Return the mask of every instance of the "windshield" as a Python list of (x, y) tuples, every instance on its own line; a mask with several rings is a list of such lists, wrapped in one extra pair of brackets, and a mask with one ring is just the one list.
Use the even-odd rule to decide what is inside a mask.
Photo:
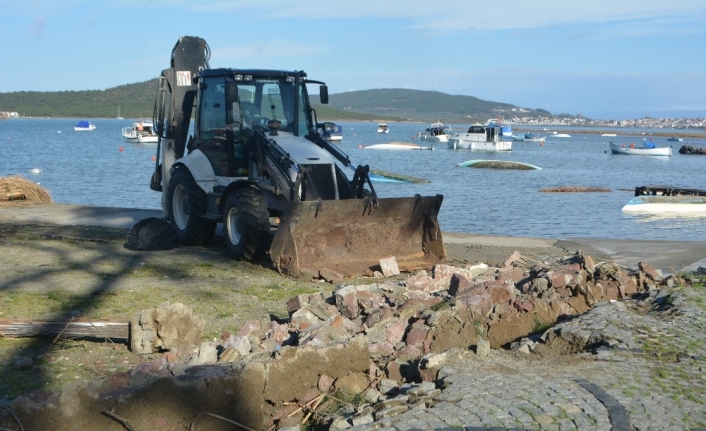
[[(268, 121), (277, 120), (281, 122), (279, 130), (296, 134), (306, 134), (308, 127), (302, 85), (297, 95), (295, 84), (284, 79), (255, 78), (251, 81), (237, 83), (239, 106), (243, 127), (247, 129), (257, 126), (269, 130)], [(298, 122), (295, 113), (295, 108), (299, 107)]]

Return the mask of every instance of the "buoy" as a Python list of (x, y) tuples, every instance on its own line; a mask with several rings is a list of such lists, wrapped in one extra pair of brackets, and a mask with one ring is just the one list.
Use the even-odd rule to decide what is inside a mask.
[(363, 149), (364, 148), (363, 145), (358, 145), (359, 150), (360, 149)]
[(152, 156), (151, 159), (153, 162), (156, 161), (156, 156)]
[(123, 147), (119, 147), (119, 151), (122, 152), (123, 151)]

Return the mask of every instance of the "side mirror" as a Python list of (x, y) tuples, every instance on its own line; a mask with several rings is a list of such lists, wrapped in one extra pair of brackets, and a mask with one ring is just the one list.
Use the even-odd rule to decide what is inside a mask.
[(320, 100), (321, 104), (328, 104), (329, 100), (328, 89), (326, 85), (321, 85), (320, 88)]

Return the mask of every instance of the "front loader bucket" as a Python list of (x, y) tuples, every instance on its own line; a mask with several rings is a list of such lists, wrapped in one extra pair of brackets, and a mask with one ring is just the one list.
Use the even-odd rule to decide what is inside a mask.
[(277, 271), (296, 277), (302, 272), (317, 274), (324, 268), (336, 271), (346, 276), (355, 276), (372, 273), (381, 260), (394, 256), (401, 271), (409, 271), (429, 268), (446, 257), (437, 216), (443, 199), (442, 195), (423, 197), (418, 195), (412, 198), (395, 198), (377, 199), (377, 205), (370, 199), (335, 200), (294, 202), (284, 213), (270, 249), (270, 255)]

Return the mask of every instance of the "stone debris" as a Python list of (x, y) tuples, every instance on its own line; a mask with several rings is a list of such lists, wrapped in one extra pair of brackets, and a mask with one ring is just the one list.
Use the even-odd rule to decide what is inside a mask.
[[(636, 349), (636, 340), (613, 319), (625, 306), (620, 299), (642, 297), (645, 303), (669, 306), (670, 298), (659, 289), (675, 282), (642, 262), (635, 272), (609, 261), (597, 263), (580, 251), (552, 262), (536, 262), (514, 252), (500, 269), (481, 264), (458, 267), (440, 264), (427, 271), (419, 271), (402, 280), (386, 280), (366, 285), (337, 284), (331, 293), (299, 295), (286, 302), (290, 318), (284, 322), (266, 319), (246, 323), (233, 335), (227, 333), (218, 341), (201, 342), (200, 338), (205, 322), (181, 304), (165, 304), (142, 312), (132, 320), (132, 351), (142, 354), (164, 353), (160, 360), (144, 363), (127, 373), (124, 380), (114, 382), (114, 390), (143, 386), (161, 377), (217, 379), (229, 370), (245, 369), (262, 379), (263, 429), (289, 427), (309, 417), (317, 407), (333, 403), (324, 394), (344, 393), (361, 395), (362, 405), (345, 407), (327, 422), (332, 430), (379, 422), (382, 426), (393, 417), (413, 409), (426, 409), (443, 400), (441, 370), (471, 355), (481, 358), (492, 356), (493, 349), (509, 348), (522, 354), (575, 353), (587, 352), (599, 358), (613, 360), (613, 351)], [(396, 265), (394, 261), (380, 265), (387, 278)], [(214, 363), (233, 368), (203, 368)]]
[[(481, 264), (458, 267), (440, 264), (427, 271), (419, 271), (402, 280), (388, 280), (366, 285), (337, 284), (330, 294), (299, 295), (286, 302), (290, 318), (287, 322), (264, 321), (248, 322), (237, 333), (218, 343), (204, 343), (182, 361), (187, 365), (278, 358), (283, 347), (311, 347), (319, 349), (338, 344), (344, 345), (361, 336), (365, 338), (371, 363), (367, 378), (362, 373), (333, 379), (328, 368), (321, 369), (312, 386), (322, 393), (344, 389), (349, 392), (365, 394), (367, 406), (374, 406), (373, 410), (355, 413), (337, 424), (352, 426), (396, 415), (412, 407), (419, 408), (432, 403), (434, 398), (416, 399), (392, 406), (385, 403), (389, 398), (403, 395), (405, 384), (421, 381), (433, 385), (441, 368), (472, 350), (479, 357), (489, 356), (491, 350), (509, 346), (511, 350), (526, 354), (547, 352), (547, 344), (559, 345), (564, 353), (577, 353), (593, 347), (599, 356), (608, 357), (610, 348), (631, 348), (632, 344), (622, 332), (582, 325), (572, 326), (572, 319), (595, 308), (597, 316), (606, 307), (621, 307), (619, 300), (639, 294), (649, 294), (670, 281), (642, 261), (638, 271), (631, 271), (612, 262), (596, 262), (579, 251), (550, 263), (534, 262), (515, 251), (500, 269)], [(380, 262), (385, 278), (397, 274), (396, 262), (393, 257)], [(337, 280), (335, 275), (321, 275), (326, 279)], [(543, 333), (540, 329), (554, 327)]]

